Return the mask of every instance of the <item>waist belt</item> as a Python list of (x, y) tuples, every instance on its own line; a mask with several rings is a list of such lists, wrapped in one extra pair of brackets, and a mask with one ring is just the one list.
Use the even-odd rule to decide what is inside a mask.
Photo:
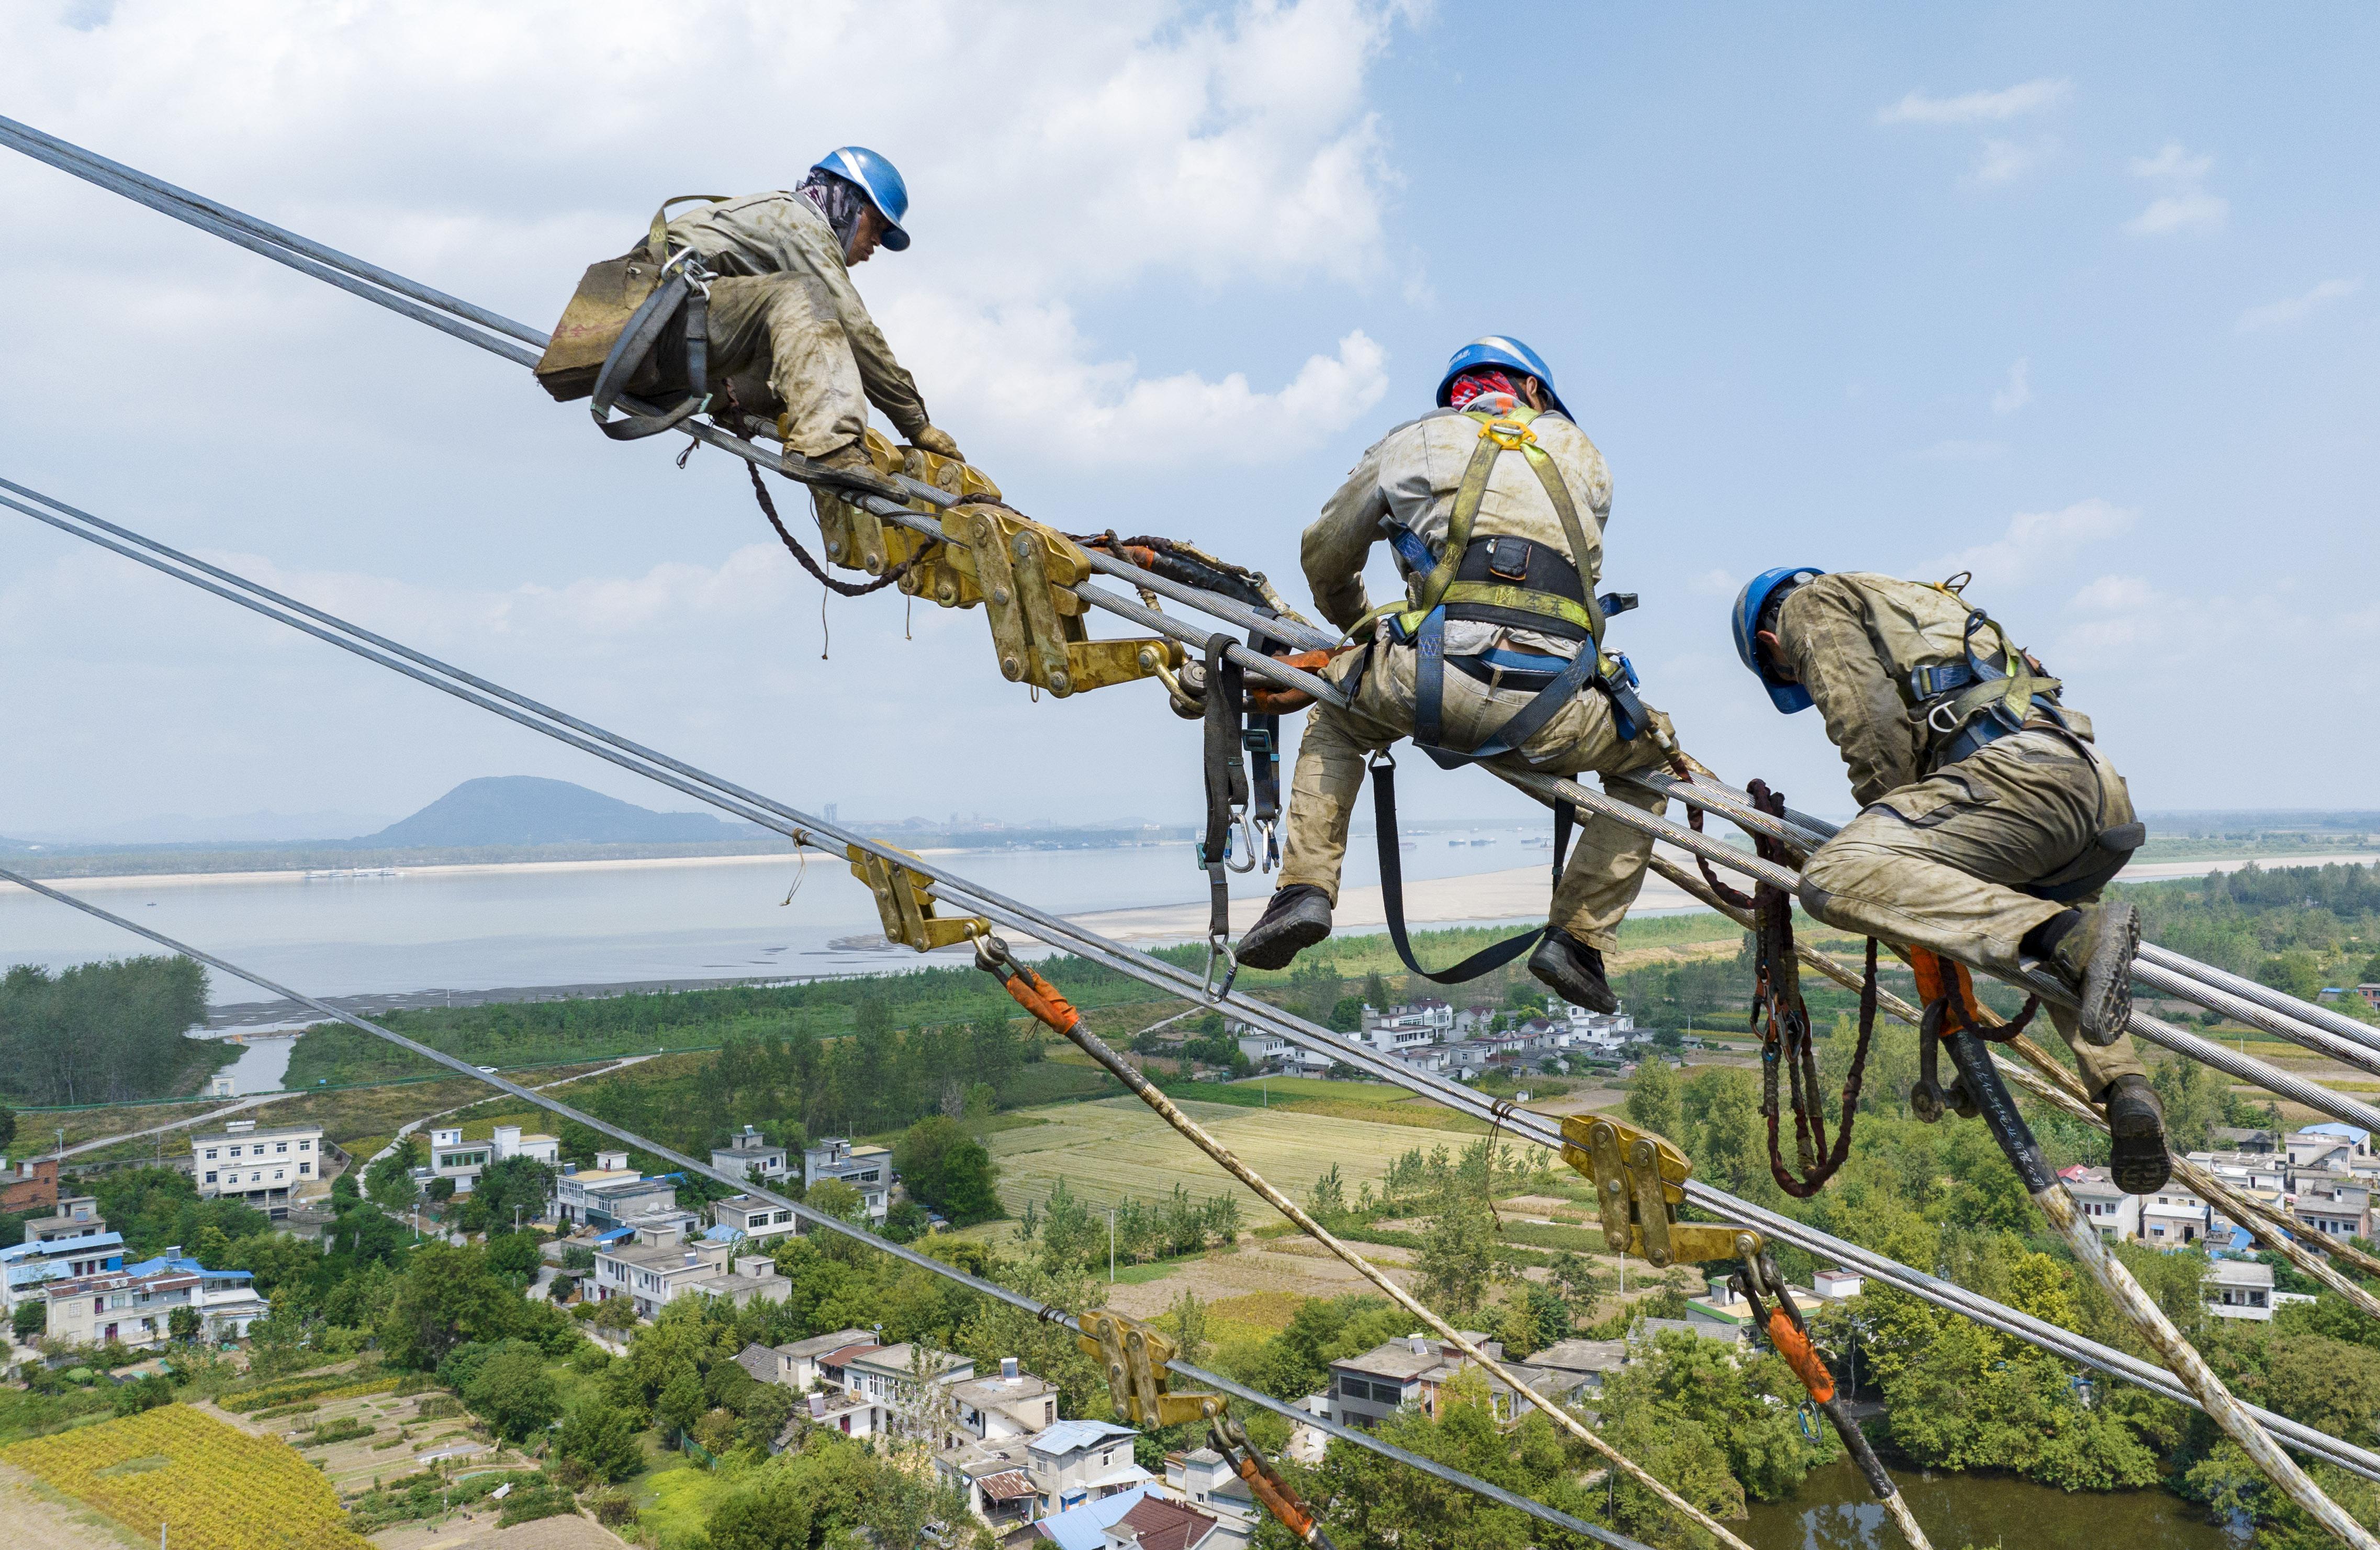
[(2028, 708), (2033, 712), (2021, 720), (1998, 700), (1969, 708), (1970, 692), (1978, 686), (2004, 681), (2007, 675), (1984, 662), (1969, 660), (1918, 667), (1909, 672), (1909, 682), (1926, 727), (1937, 736), (1929, 768), (1937, 770), (1970, 757), (1998, 739), (2027, 729), (2053, 731), (2071, 736), (2054, 697), (2056, 680), (2036, 680), (2051, 684), (2051, 691), (2031, 695)]

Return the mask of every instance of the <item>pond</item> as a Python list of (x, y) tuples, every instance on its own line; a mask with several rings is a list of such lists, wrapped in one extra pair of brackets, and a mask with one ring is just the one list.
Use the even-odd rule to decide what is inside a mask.
[[(2001, 1550), (2070, 1550), (2081, 1544), (2095, 1550), (2242, 1550), (2253, 1539), (2250, 1531), (2210, 1524), (2196, 1506), (2160, 1490), (2072, 1494), (2010, 1476), (1894, 1470), (1894, 1476), (1925, 1533), (1942, 1550), (1998, 1544)], [(1756, 1550), (1899, 1550), (1903, 1543), (1853, 1465), (1845, 1460), (1812, 1472), (1799, 1494), (1785, 1501), (1753, 1504), (1749, 1525), (1730, 1525)]]

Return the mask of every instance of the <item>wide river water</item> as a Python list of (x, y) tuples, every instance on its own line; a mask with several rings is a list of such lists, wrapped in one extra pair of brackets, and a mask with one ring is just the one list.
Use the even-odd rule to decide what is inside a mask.
[[(634, 866), (423, 868), (383, 878), (304, 879), (285, 875), (60, 880), (52, 886), (318, 997), (766, 976), (809, 976), (915, 966), (912, 952), (835, 948), (832, 943), (879, 932), (871, 898), (841, 860), (811, 854), (806, 867), (790, 856), (638, 863)], [(1186, 843), (1092, 850), (965, 852), (936, 857), (969, 879), (1017, 900), (1068, 914), (1203, 900), (1205, 881)], [(32, 963), (55, 970), (93, 959), (158, 951), (139, 937), (13, 886), (0, 885), (0, 968)], [(1462, 876), (1546, 863), (1542, 828), (1485, 828), (1462, 834), (1420, 833), (1401, 855), (1410, 880)], [(1344, 880), (1356, 887), (1378, 880), (1369, 841), (1351, 845)], [(266, 1000), (264, 993), (215, 973), (209, 999), (217, 1003)], [(1232, 878), (1234, 896), (1267, 892), (1271, 878), (1255, 873)]]

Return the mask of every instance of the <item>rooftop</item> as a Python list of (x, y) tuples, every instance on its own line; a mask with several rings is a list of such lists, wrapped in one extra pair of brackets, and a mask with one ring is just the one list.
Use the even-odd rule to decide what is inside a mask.
[(773, 1349), (782, 1355), (796, 1359), (816, 1359), (849, 1347), (872, 1343), (868, 1331), (852, 1328), (779, 1345)]
[(2205, 1284), (2219, 1287), (2239, 1287), (2271, 1288), (2274, 1284), (2274, 1271), (2271, 1265), (2255, 1261), (2225, 1258), (2213, 1261), (2204, 1278)]
[(1062, 1420), (1031, 1439), (1029, 1446), (1033, 1451), (1054, 1455), (1068, 1453), (1098, 1446), (1103, 1442), (1116, 1438), (1129, 1438), (1137, 1435), (1132, 1428), (1108, 1422), (1086, 1420)]

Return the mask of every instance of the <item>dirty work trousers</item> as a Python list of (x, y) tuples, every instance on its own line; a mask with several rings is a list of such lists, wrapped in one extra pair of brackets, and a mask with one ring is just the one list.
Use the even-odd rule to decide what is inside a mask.
[[(2030, 896), (2019, 890), (2066, 866), (2089, 848), (2101, 829), (2132, 821), (2134, 815), (2124, 782), (2115, 771), (2050, 732), (2024, 732), (1999, 739), (1970, 757), (1871, 805), (1806, 860), (1800, 897), (1804, 909), (1828, 924), (2005, 973), (2017, 970), (2019, 942), (2030, 929), (2070, 907)], [(2083, 1083), (2095, 1095), (2119, 1075), (2144, 1073), (2128, 1034), (2104, 1048), (2080, 1040), (2071, 1011), (2051, 1005), (2051, 1018), (2078, 1058)]]
[[(791, 415), (788, 444), (805, 457), (817, 459), (860, 441), (868, 422), (868, 402), (851, 345), (830, 297), (803, 274), (784, 272), (765, 275), (724, 277), (711, 282), (707, 331), (709, 391), (722, 397), (730, 384), (743, 410), (765, 419), (785, 411)], [(645, 367), (629, 382), (631, 393), (685, 385), (688, 374), (682, 330), (674, 325), (659, 340)], [(918, 427), (901, 427), (905, 436)]]
[[(1416, 651), (1409, 646), (1377, 644), (1340, 657), (1325, 674), (1343, 687), (1359, 664), (1367, 662), (1349, 709), (1318, 703), (1308, 712), (1294, 769), (1280, 886), (1306, 884), (1321, 888), (1335, 904), (1354, 805), (1364, 782), (1366, 755), (1413, 733)], [(1612, 950), (1617, 926), (1639, 893), (1652, 840), (1609, 818), (1585, 815), (1551, 903), (1550, 923), (1601, 951)], [(1618, 736), (1606, 696), (1592, 688), (1582, 691), (1520, 750), (1490, 763), (1569, 777), (1589, 770), (1602, 773), (1607, 794), (1658, 816), (1666, 808), (1664, 797), (1610, 777), (1661, 764), (1661, 756), (1649, 732), (1627, 742)], [(1477, 746), (1535, 696), (1531, 691), (1495, 690), (1451, 668), (1444, 675), (1443, 729), (1449, 747)], [(1667, 731), (1668, 718), (1650, 712)]]

